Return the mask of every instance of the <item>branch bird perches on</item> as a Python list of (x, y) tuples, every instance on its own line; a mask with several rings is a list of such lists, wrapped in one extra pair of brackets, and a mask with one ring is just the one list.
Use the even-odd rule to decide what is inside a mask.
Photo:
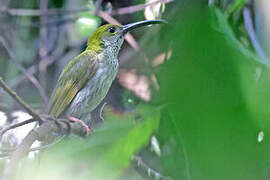
[[(2, 87), (4, 91), (8, 93), (11, 97), (23, 107), (33, 118), (19, 124), (14, 125), (13, 127), (19, 127), (19, 125), (25, 125), (23, 124), (36, 121), (40, 122), (40, 126), (31, 130), (11, 155), (10, 161), (4, 170), (2, 175), (1, 180), (9, 180), (14, 179), (16, 170), (18, 165), (18, 161), (28, 154), (32, 145), (36, 140), (41, 141), (45, 141), (48, 136), (54, 136), (53, 131), (60, 135), (64, 133), (66, 134), (70, 133), (75, 134), (84, 138), (87, 133), (84, 128), (80, 123), (70, 123), (61, 119), (57, 120), (53, 120), (49, 117), (44, 117), (40, 115), (34, 110), (25, 102), (13, 91), (8, 87), (0, 76), (0, 87)], [(7, 131), (9, 129), (4, 129), (1, 134)]]

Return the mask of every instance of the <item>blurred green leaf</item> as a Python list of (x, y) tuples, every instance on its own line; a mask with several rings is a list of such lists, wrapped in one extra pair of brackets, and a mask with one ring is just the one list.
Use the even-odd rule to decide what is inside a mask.
[[(150, 116), (146, 117), (144, 121), (140, 123), (130, 130), (126, 136), (122, 138), (112, 146), (113, 147), (109, 150), (101, 164), (97, 165), (97, 170), (94, 169), (94, 172), (100, 173), (96, 176), (100, 177), (102, 177), (98, 179), (108, 179), (106, 178), (114, 179), (122, 173), (123, 169), (123, 168), (127, 168), (131, 160), (132, 155), (133, 155), (141, 149), (141, 147), (146, 145), (149, 141), (151, 134), (158, 128), (159, 122), (159, 113), (155, 113)], [(107, 170), (108, 168), (110, 173), (104, 173), (104, 166)], [(107, 168), (106, 167), (109, 162), (109, 166)]]
[(245, 4), (246, 4), (247, 0), (233, 0), (235, 1), (231, 3), (225, 11), (225, 16), (228, 17), (233, 13), (236, 11), (241, 10)]
[(79, 18), (77, 19), (76, 24), (77, 31), (78, 31), (81, 38), (86, 38), (90, 36), (99, 26), (101, 22), (101, 21), (100, 17), (92, 15), (90, 12), (83, 12), (79, 14)]
[[(185, 4), (180, 3), (177, 12), (181, 12), (181, 15), (173, 16), (170, 20), (172, 24), (163, 30), (163, 41), (172, 43), (172, 58), (163, 66), (163, 70), (159, 74), (159, 80), (163, 98), (169, 103), (167, 110), (162, 113), (159, 135), (162, 148), (162, 162), (164, 169), (164, 175), (170, 176), (176, 179), (205, 179), (209, 180), (224, 179), (252, 180), (257, 179), (270, 179), (270, 155), (268, 151), (270, 147), (270, 142), (266, 139), (269, 134), (269, 127), (270, 103), (269, 70), (267, 66), (259, 62), (258, 58), (242, 46), (234, 36), (223, 14), (214, 8), (209, 11), (198, 3), (193, 1)], [(260, 131), (264, 131), (264, 140), (258, 143), (258, 135)], [(164, 46), (168, 46), (165, 42)]]
[(53, 176), (57, 179), (89, 179), (89, 177), (92, 179), (115, 179), (121, 175), (125, 169), (129, 167), (132, 155), (136, 154), (141, 148), (148, 144), (150, 137), (157, 129), (159, 125), (159, 112), (148, 106), (143, 106), (144, 111), (138, 110), (141, 114), (142, 120), (136, 123), (135, 116), (132, 118), (118, 120), (116, 119), (107, 121), (86, 140), (80, 140), (77, 138), (70, 138), (59, 144), (44, 154), (40, 169), (43, 169), (35, 175), (31, 174), (33, 170), (30, 165), (28, 168), (26, 179), (30, 176), (36, 179), (45, 179), (49, 176)]

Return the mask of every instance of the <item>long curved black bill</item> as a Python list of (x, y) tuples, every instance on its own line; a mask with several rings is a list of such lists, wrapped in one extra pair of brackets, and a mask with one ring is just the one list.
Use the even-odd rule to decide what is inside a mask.
[(128, 32), (133, 30), (134, 29), (144, 26), (155, 24), (165, 24), (168, 22), (164, 20), (143, 20), (145, 21), (141, 21), (133, 23), (128, 24), (123, 26), (123, 33), (126, 34)]

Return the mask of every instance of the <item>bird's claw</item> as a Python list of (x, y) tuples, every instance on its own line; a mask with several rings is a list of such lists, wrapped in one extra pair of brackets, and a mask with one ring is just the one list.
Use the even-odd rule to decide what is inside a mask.
[(92, 130), (81, 120), (72, 116), (67, 116), (67, 120), (68, 119), (71, 121), (75, 122), (79, 122), (84, 128), (86, 132), (86, 136), (88, 136), (90, 131)]

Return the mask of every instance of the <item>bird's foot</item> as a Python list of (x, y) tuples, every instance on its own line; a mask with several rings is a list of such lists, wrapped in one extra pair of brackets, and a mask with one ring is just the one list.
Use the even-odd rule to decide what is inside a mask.
[(78, 122), (83, 126), (86, 131), (86, 135), (87, 137), (91, 129), (81, 120), (72, 116), (67, 116), (67, 120), (68, 118), (69, 120), (74, 122)]

